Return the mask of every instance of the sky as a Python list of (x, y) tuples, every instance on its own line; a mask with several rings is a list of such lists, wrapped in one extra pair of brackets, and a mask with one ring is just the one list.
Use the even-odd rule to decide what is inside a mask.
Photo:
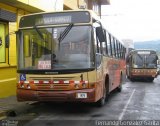
[(110, 0), (111, 4), (112, 5), (108, 5), (102, 6), (102, 15), (102, 22), (104, 22), (104, 26), (111, 32), (116, 36), (121, 39), (132, 39), (134, 42), (141, 41), (160, 40), (160, 0)]

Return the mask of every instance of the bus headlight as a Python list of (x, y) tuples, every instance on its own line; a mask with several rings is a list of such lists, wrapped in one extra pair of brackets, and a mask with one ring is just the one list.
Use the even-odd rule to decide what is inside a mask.
[(31, 89), (30, 85), (28, 83), (27, 88), (27, 89)]
[(80, 87), (78, 86), (80, 85), (76, 84), (74, 85), (75, 89), (78, 89)]
[(24, 88), (24, 83), (21, 83), (20, 86), (22, 88)]
[(82, 88), (86, 88), (87, 86), (87, 84), (86, 83), (82, 83)]

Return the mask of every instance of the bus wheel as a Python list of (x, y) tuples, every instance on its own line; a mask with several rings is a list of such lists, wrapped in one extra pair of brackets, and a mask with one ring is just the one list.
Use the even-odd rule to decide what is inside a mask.
[(130, 78), (130, 79), (133, 83), (135, 80), (134, 78)]
[(105, 105), (106, 99), (106, 94), (107, 96), (106, 92), (106, 90), (104, 94), (104, 95), (101, 99), (96, 102), (96, 106), (99, 107), (101, 107)]
[(121, 74), (120, 83), (121, 84), (117, 87), (117, 91), (120, 92), (122, 91), (122, 85), (123, 79)]
[(122, 91), (122, 83), (117, 87), (117, 91), (120, 92)]
[(149, 78), (149, 82), (153, 82), (154, 78)]

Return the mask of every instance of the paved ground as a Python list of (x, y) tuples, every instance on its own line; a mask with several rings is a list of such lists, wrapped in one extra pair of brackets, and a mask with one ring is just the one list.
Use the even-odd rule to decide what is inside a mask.
[(21, 113), (25, 113), (27, 110), (31, 108), (31, 105), (29, 105), (33, 102), (17, 102), (16, 97), (17, 96), (12, 96), (5, 98), (1, 98), (0, 101), (0, 120), (6, 118), (8, 116), (15, 116)]

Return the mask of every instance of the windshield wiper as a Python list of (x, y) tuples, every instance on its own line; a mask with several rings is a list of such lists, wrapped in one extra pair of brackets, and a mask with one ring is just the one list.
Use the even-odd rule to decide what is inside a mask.
[(42, 40), (45, 41), (45, 40), (41, 32), (37, 27), (36, 25), (32, 28), (34, 28)]
[(137, 54), (138, 57), (142, 60), (143, 60), (143, 57), (141, 55)]
[(59, 43), (64, 39), (69, 32), (73, 26), (73, 23), (72, 23), (68, 25), (65, 30), (61, 33), (59, 38), (58, 39)]

